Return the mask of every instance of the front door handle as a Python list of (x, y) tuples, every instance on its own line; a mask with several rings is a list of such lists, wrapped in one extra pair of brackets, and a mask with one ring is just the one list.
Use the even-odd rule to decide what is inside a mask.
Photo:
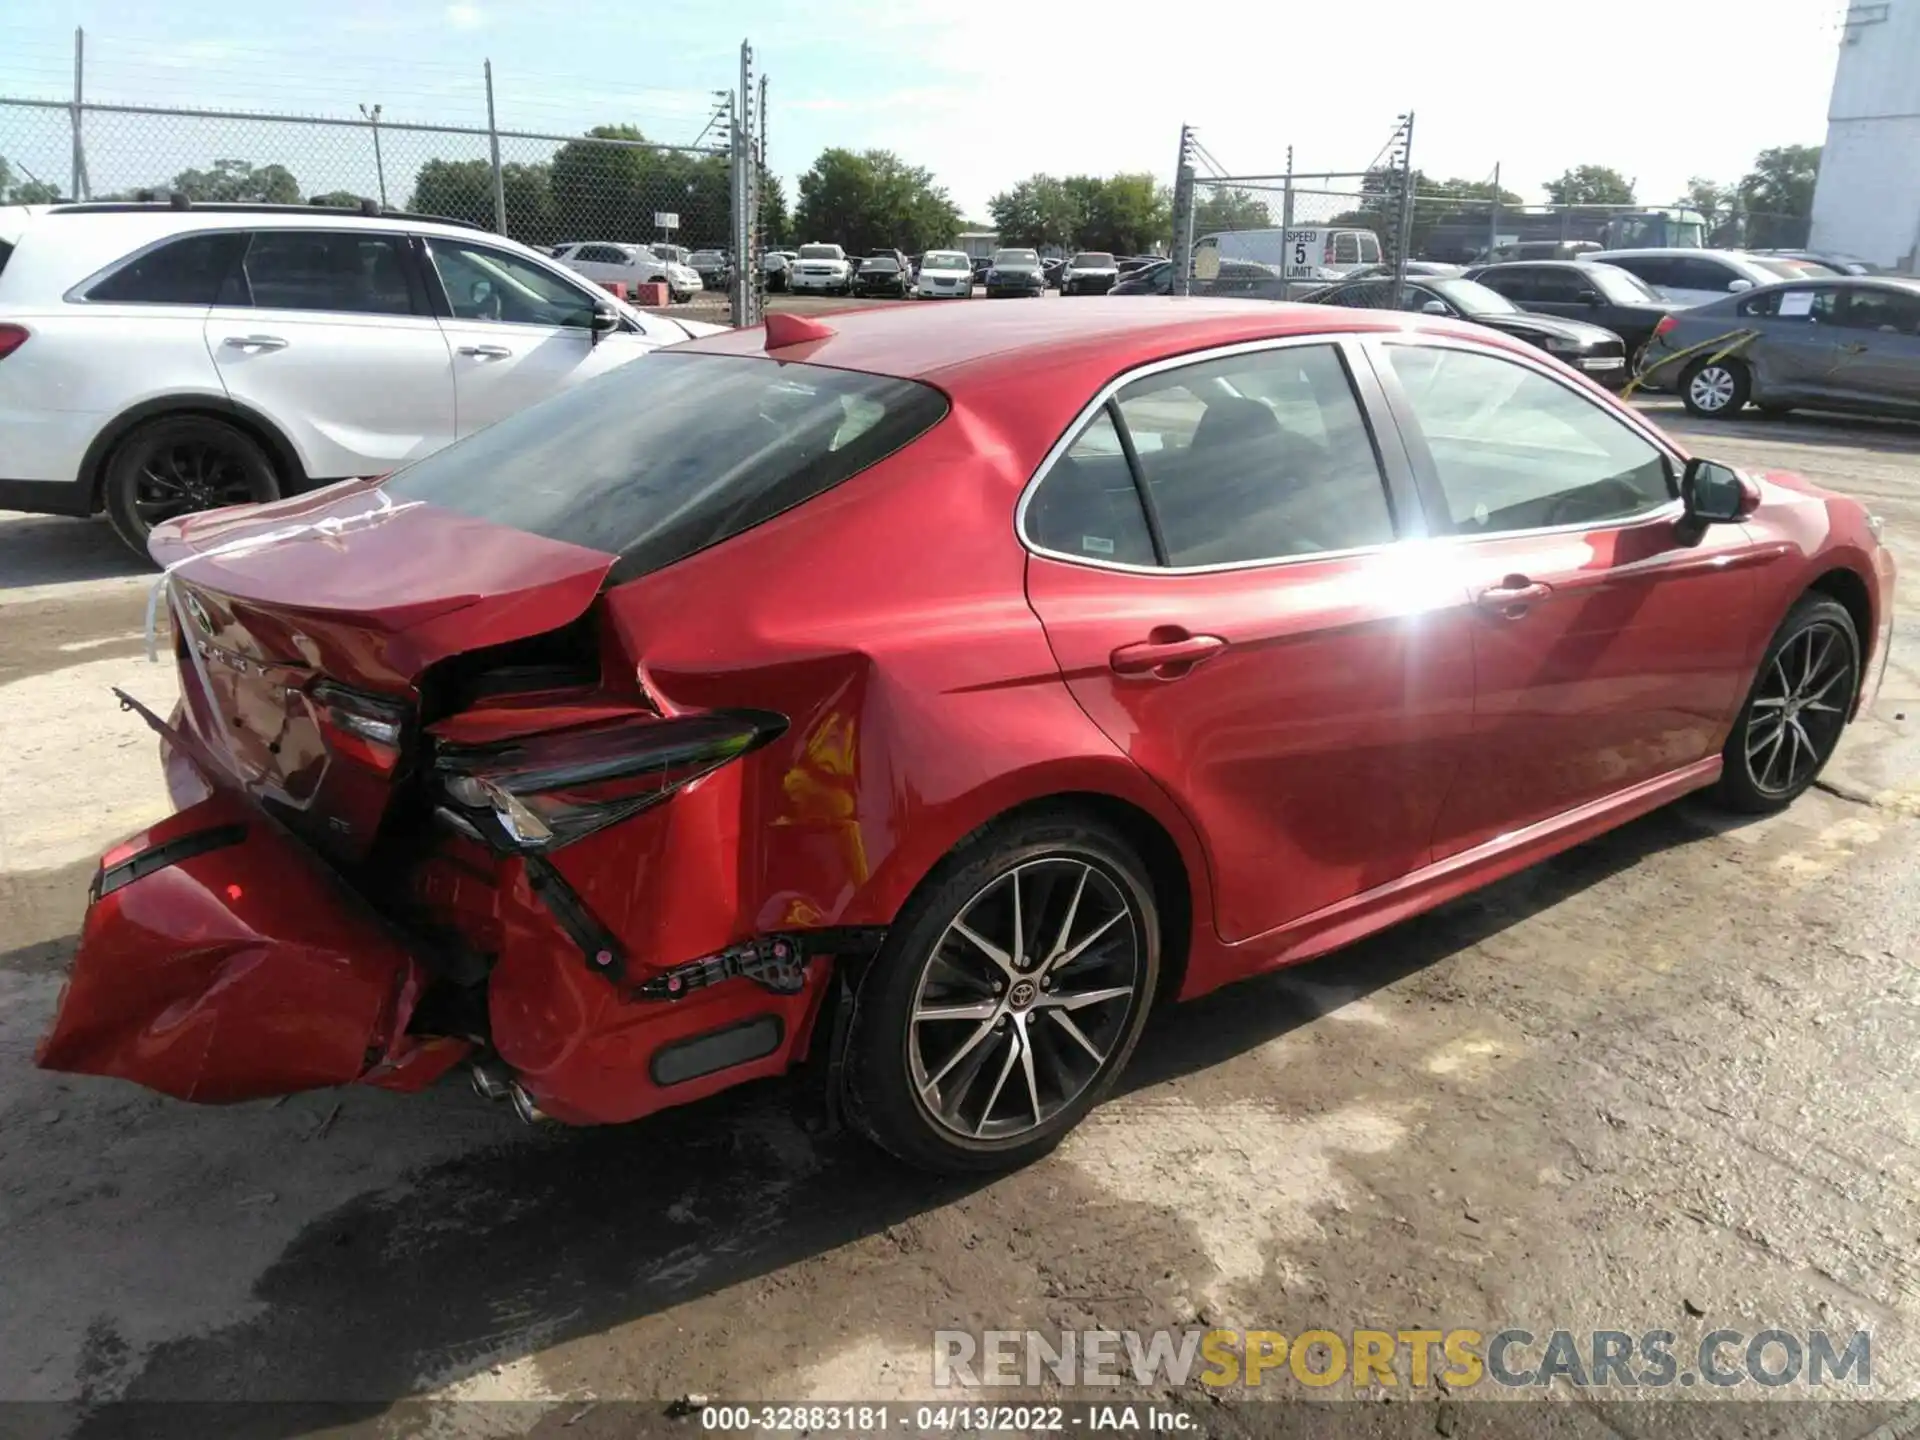
[(229, 336), (223, 342), (225, 346), (242, 349), (255, 349), (269, 351), (277, 351), (288, 347), (289, 343), (286, 339), (275, 335), (256, 334), (241, 336)]
[(489, 359), (510, 357), (512, 353), (510, 348), (496, 344), (460, 346), (459, 353), (464, 356)]
[(1157, 627), (1148, 640), (1118, 647), (1110, 654), (1110, 668), (1118, 675), (1152, 674), (1163, 679), (1178, 678), (1227, 647), (1228, 642), (1219, 636), (1190, 634), (1176, 627)]
[(1523, 575), (1509, 575), (1498, 584), (1480, 591), (1475, 598), (1481, 607), (1498, 613), (1509, 619), (1517, 619), (1524, 615), (1531, 605), (1546, 600), (1552, 593), (1552, 587), (1542, 582), (1536, 582)]

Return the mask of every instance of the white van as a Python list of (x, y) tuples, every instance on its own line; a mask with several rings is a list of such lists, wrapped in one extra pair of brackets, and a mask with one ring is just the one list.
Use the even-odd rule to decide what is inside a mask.
[(1382, 263), (1381, 241), (1372, 230), (1329, 226), (1309, 226), (1285, 229), (1273, 228), (1218, 232), (1201, 237), (1194, 245), (1195, 275), (1205, 280), (1218, 272), (1218, 262), (1235, 261), (1258, 264), (1291, 281), (1336, 280), (1361, 267)]

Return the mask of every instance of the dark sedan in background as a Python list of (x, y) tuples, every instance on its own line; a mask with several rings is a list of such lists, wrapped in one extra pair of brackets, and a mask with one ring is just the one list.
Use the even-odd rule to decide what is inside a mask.
[(1464, 276), (1500, 293), (1527, 311), (1589, 322), (1620, 336), (1630, 357), (1639, 353), (1653, 336), (1656, 325), (1677, 307), (1661, 299), (1644, 281), (1624, 269), (1599, 262), (1558, 261), (1554, 262), (1514, 262), (1477, 267), (1467, 270)]
[(734, 273), (732, 262), (724, 252), (710, 249), (693, 251), (688, 263), (698, 274), (705, 290), (724, 294), (730, 288)]
[(1482, 284), (1460, 277), (1423, 277), (1405, 284), (1405, 295), (1396, 303), (1392, 279), (1374, 279), (1338, 284), (1302, 297), (1308, 302), (1360, 308), (1403, 309), (1419, 313), (1450, 316), (1497, 329), (1532, 343), (1609, 388), (1621, 388), (1631, 375), (1621, 337), (1595, 324), (1523, 311), (1509, 299)]
[(890, 254), (866, 258), (860, 261), (853, 282), (853, 293), (857, 296), (882, 295), (906, 299), (910, 286), (910, 272), (896, 256)]
[(1010, 296), (1044, 296), (1045, 284), (1043, 263), (1035, 250), (1027, 249), (1002, 249), (996, 252), (986, 274), (985, 283), (987, 297)]
[[(1751, 402), (1764, 413), (1779, 414), (1798, 408), (1920, 418), (1920, 281), (1893, 277), (1838, 277), (1775, 284), (1678, 311), (1662, 323), (1641, 359), (1642, 380), (1651, 388), (1675, 390), (1693, 415), (1732, 418)], [(1755, 337), (1732, 355), (1720, 355), (1722, 337), (1749, 330)], [(1676, 358), (1698, 346), (1700, 352), (1683, 361)]]

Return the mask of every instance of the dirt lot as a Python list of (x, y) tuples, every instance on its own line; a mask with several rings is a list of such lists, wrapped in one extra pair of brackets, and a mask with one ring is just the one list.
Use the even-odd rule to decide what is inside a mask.
[[(531, 1130), (454, 1082), (413, 1099), (352, 1090), (212, 1111), (31, 1068), (31, 1046), (53, 1006), (96, 850), (165, 807), (148, 738), (106, 695), (112, 683), (164, 700), (171, 681), (140, 656), (144, 579), (98, 523), (6, 517), (0, 534), (0, 1330), (0, 1399), (73, 1402), (0, 1422), (49, 1433), (308, 1434), (311, 1412), (149, 1410), (137, 1426), (102, 1401), (212, 1399), (355, 1402), (329, 1434), (396, 1434), (395, 1400), (430, 1399), (405, 1422), (444, 1434), (597, 1433), (588, 1403), (673, 1397), (873, 1399), (928, 1395), (934, 1328), (1227, 1326), (1587, 1329), (1871, 1329), (1874, 1395), (1920, 1398), (1920, 608), (1920, 430), (1801, 421), (1696, 427), (1655, 406), (1698, 450), (1743, 464), (1795, 468), (1874, 503), (1909, 578), (1892, 668), (1878, 712), (1853, 728), (1823, 785), (1785, 815), (1742, 825), (1686, 802), (1338, 956), (1170, 1012), (1151, 1029), (1120, 1094), (1049, 1160), (992, 1182), (938, 1183), (904, 1172), (848, 1138), (811, 1136), (773, 1086), (612, 1131)], [(1216, 1433), (1273, 1428), (1257, 1407), (1193, 1390), (1173, 1395)], [(1602, 1403), (1564, 1410), (1573, 1431), (1646, 1434), (1633, 1405)], [(1852, 1437), (1870, 1427), (1849, 1409), (1796, 1408), (1791, 1432)]]

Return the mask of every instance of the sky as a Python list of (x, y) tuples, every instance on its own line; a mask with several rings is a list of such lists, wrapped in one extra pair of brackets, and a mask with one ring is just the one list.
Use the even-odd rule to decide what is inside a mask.
[[(635, 122), (652, 140), (691, 142), (705, 127), (715, 92), (737, 84), (739, 40), (750, 37), (769, 86), (769, 156), (789, 188), (824, 146), (885, 147), (930, 170), (969, 218), (985, 219), (988, 197), (1027, 175), (1147, 170), (1170, 182), (1184, 123), (1230, 174), (1278, 173), (1291, 145), (1299, 170), (1360, 171), (1380, 152), (1400, 112), (1414, 112), (1413, 163), (1432, 177), (1490, 178), (1534, 201), (1543, 182), (1582, 162), (1612, 166), (1636, 181), (1642, 202), (1669, 203), (1693, 175), (1736, 181), (1763, 147), (1820, 142), (1840, 36), (1838, 0), (1613, 1), (1601, 7), (1491, 2), (1455, 11), (1420, 0), (1376, 0), (1368, 7), (1234, 1), (1199, 7), (1117, 0), (1097, 5), (967, 5), (948, 0), (737, 0), (733, 7), (545, 0), (33, 0), (0, 10), (0, 96), (69, 97), (74, 26), (86, 27), (88, 99), (343, 116), (378, 102), (386, 121), (484, 125), (483, 61), (492, 59), (501, 127), (571, 134), (596, 123)], [(220, 142), (215, 129), (129, 127), (93, 141), (94, 189), (153, 183)], [(0, 158), (66, 179), (65, 115), (0, 108)], [(352, 187), (345, 132), (304, 135), (303, 188)]]

